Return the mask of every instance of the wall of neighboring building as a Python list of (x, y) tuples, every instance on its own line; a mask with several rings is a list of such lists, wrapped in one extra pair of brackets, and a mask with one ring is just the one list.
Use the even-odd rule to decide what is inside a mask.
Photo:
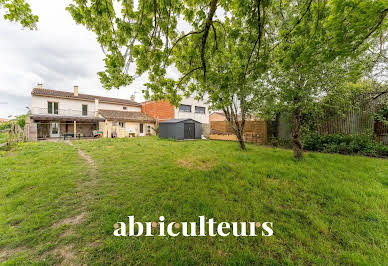
[(164, 121), (166, 120), (173, 119), (175, 115), (175, 107), (171, 105), (168, 101), (169, 100), (163, 100), (161, 101), (151, 101), (142, 103), (142, 112), (146, 114), (148, 116), (152, 118), (157, 119), (160, 121)]
[[(183, 119), (188, 118), (193, 119), (201, 123), (205, 124), (209, 124), (209, 105), (207, 104), (203, 101), (198, 101), (193, 98), (187, 98), (182, 100), (181, 104), (186, 105), (190, 105), (191, 107), (191, 112), (184, 112), (179, 110), (179, 107), (175, 109), (175, 118), (178, 119)], [(195, 108), (196, 106), (201, 107), (205, 107), (205, 114), (199, 113), (195, 113)]]
[(215, 112), (211, 114), (210, 113), (209, 120), (212, 121), (225, 121), (226, 119), (225, 115), (222, 113)]

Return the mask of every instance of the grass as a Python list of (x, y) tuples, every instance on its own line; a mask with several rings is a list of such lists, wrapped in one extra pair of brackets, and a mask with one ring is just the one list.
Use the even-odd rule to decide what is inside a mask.
[[(94, 158), (97, 170), (88, 172), (88, 165), (80, 159), (74, 148), (62, 143), (31, 143), (18, 145), (17, 149), (0, 158), (0, 202), (6, 202), (0, 206), (0, 254), (6, 250), (19, 250), (5, 256), (6, 263), (13, 264), (28, 259), (29, 263), (57, 263), (66, 258), (77, 263), (96, 264), (253, 264), (388, 264), (388, 236), (388, 160), (330, 154), (308, 153), (304, 161), (294, 162), (291, 151), (248, 145), (248, 151), (241, 153), (236, 143), (208, 141), (178, 142), (147, 137), (131, 139), (104, 139), (96, 141), (78, 141), (73, 144)], [(137, 221), (158, 221), (159, 216), (164, 215), (167, 221), (197, 221), (200, 214), (220, 222), (248, 221), (273, 222), (274, 236), (270, 237), (144, 237), (113, 237), (113, 224), (119, 221), (127, 221), (129, 215), (134, 215)], [(67, 217), (76, 217), (82, 212), (86, 217), (78, 224), (60, 223)]]
[(7, 132), (3, 133), (0, 132), (0, 144), (6, 143), (8, 140), (8, 134)]

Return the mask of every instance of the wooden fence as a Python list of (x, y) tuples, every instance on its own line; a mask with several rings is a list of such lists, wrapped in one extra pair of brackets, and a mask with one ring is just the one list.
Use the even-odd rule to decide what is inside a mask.
[(376, 121), (374, 124), (374, 132), (376, 136), (377, 140), (378, 141), (384, 144), (388, 144), (388, 124), (385, 124), (381, 122)]
[[(244, 135), (243, 137), (246, 142), (259, 144), (263, 144), (267, 143), (267, 121), (245, 121)], [(234, 134), (234, 132), (227, 121), (211, 121), (210, 124), (211, 130), (210, 139), (223, 140), (228, 140), (237, 141), (237, 137)]]
[(322, 123), (319, 127), (319, 132), (322, 134), (334, 134), (338, 133), (347, 134), (360, 134), (364, 133), (368, 131), (372, 131), (374, 126), (374, 119), (371, 111), (366, 109), (362, 110), (353, 110), (346, 114), (342, 116), (338, 115), (328, 119), (327, 121)]

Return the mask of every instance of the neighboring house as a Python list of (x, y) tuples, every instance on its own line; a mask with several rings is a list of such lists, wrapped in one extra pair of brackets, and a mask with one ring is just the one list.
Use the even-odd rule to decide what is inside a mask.
[(219, 121), (226, 121), (226, 118), (224, 113), (222, 112), (212, 112), (214, 113), (210, 114), (209, 118), (210, 122)]
[(142, 103), (142, 111), (149, 116), (159, 121), (163, 121), (171, 119), (184, 119), (189, 118), (197, 121), (203, 124), (209, 124), (209, 108), (208, 104), (203, 101), (198, 101), (193, 98), (186, 98), (181, 101), (179, 108), (169, 104), (168, 100), (156, 101), (148, 101)]
[(154, 134), (153, 128), (154, 124), (154, 120), (141, 112), (141, 104), (134, 101), (134, 99), (122, 99), (105, 97), (78, 93), (78, 86), (74, 86), (74, 92), (70, 92), (45, 89), (38, 83), (38, 88), (34, 88), (31, 93), (32, 97), (31, 102), (31, 114), (28, 122), (29, 128), (29, 139), (33, 140), (35, 139), (56, 138), (64, 136), (66, 134), (75, 134), (80, 137), (93, 137), (97, 131), (102, 132), (104, 137), (109, 137), (141, 136)]
[(202, 134), (207, 138), (210, 134), (209, 105), (203, 101), (198, 101), (193, 98), (189, 97), (182, 100), (179, 107), (176, 107), (170, 104), (167, 100), (157, 101), (150, 101), (142, 103), (142, 110), (146, 115), (155, 119), (157, 123), (172, 119), (192, 119), (202, 124)]
[(167, 100), (157, 101), (148, 101), (142, 103), (142, 111), (148, 116), (154, 118), (157, 122), (162, 122), (171, 119), (192, 119), (201, 123), (202, 125), (202, 135), (208, 136), (210, 132), (209, 119), (209, 105), (204, 101), (198, 101), (193, 98), (189, 97), (182, 100), (179, 107), (176, 107), (170, 104)]

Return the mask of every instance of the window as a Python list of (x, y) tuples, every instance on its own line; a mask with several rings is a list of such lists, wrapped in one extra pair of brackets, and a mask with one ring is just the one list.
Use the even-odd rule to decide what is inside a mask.
[(48, 113), (51, 114), (58, 114), (58, 102), (48, 102)]
[(123, 110), (127, 110), (127, 107), (123, 107)]
[(114, 121), (112, 123), (113, 126), (118, 126), (118, 122)]
[(204, 107), (195, 106), (195, 113), (205, 114), (206, 110), (206, 108)]
[(179, 111), (182, 112), (191, 112), (191, 105), (187, 105), (181, 104), (179, 108)]
[(150, 135), (151, 131), (151, 126), (149, 124), (147, 127), (147, 133), (149, 133)]
[(145, 125), (141, 124), (140, 125), (140, 133), (143, 133), (144, 132), (143, 127)]
[(82, 114), (83, 116), (87, 116), (88, 114), (88, 105), (82, 105)]
[(119, 126), (122, 128), (124, 128), (125, 123), (123, 122), (119, 122)]

